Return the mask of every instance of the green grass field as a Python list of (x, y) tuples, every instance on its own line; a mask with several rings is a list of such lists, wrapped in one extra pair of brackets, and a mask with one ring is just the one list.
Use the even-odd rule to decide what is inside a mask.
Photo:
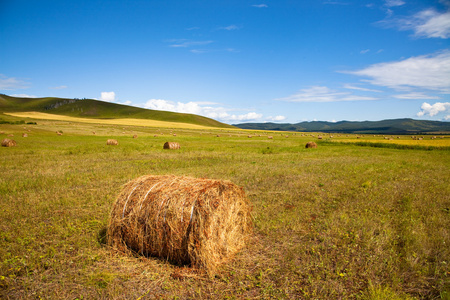
[[(252, 132), (223, 129), (163, 128), (125, 125), (98, 124), (35, 120), (37, 125), (0, 125), (1, 139), (13, 133), (18, 146), (0, 149), (0, 298), (5, 299), (450, 299), (450, 153), (446, 143), (442, 149), (400, 149), (385, 147), (371, 147), (322, 141), (305, 134)], [(157, 258), (131, 257), (113, 251), (104, 244), (104, 234), (112, 205), (123, 184), (144, 174), (170, 174), (229, 180), (243, 187), (253, 206), (254, 234), (249, 246), (220, 268), (220, 272), (212, 279), (188, 268), (176, 266)], [(165, 141), (179, 142), (182, 149), (175, 151), (162, 150)], [(318, 142), (318, 149), (305, 149), (305, 143), (311, 140)], [(106, 146), (108, 137), (119, 140), (119, 146)]]

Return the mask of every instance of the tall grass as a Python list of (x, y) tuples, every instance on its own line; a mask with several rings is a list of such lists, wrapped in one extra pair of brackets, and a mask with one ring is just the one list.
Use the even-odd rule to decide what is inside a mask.
[[(27, 299), (155, 298), (172, 299), (202, 298), (219, 299), (263, 298), (298, 299), (449, 299), (450, 227), (450, 160), (447, 151), (364, 147), (343, 144), (321, 143), (317, 149), (304, 149), (309, 138), (295, 134), (286, 138), (276, 133), (271, 141), (266, 136), (249, 138), (245, 132), (184, 129), (150, 128), (135, 126), (94, 125), (51, 121), (37, 124), (29, 127), (29, 137), (22, 138), (23, 125), (0, 125), (5, 134), (14, 133), (19, 146), (0, 149), (0, 294), (0, 298)], [(102, 243), (112, 204), (124, 183), (143, 174), (170, 174), (230, 180), (244, 188), (253, 205), (255, 232), (253, 239), (246, 249), (223, 267), (213, 280), (187, 268), (179, 268), (157, 258), (130, 257), (114, 252)], [(162, 150), (165, 141), (178, 141), (182, 148), (177, 151)], [(120, 146), (106, 146), (106, 138), (117, 138)], [(55, 135), (57, 130), (63, 130), (63, 136)]]

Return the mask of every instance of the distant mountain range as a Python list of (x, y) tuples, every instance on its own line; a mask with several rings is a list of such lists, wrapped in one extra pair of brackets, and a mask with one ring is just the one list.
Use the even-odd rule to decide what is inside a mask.
[(320, 121), (304, 122), (293, 124), (283, 123), (285, 124), (273, 123), (248, 123), (236, 124), (233, 126), (244, 129), (280, 131), (316, 132), (333, 133), (348, 133), (371, 134), (402, 134), (439, 133), (450, 134), (450, 122), (433, 121), (423, 120), (407, 119), (394, 119), (378, 121), (364, 121), (360, 122), (350, 121), (330, 122)]
[(233, 126), (205, 117), (192, 114), (187, 114), (147, 109), (90, 99), (75, 99), (50, 97), (40, 98), (26, 98), (16, 97), (0, 94), (0, 114), (3, 112), (29, 112), (34, 111), (76, 117), (99, 119), (110, 119), (125, 118), (144, 119), (171, 122), (195, 124), (209, 127), (226, 128), (234, 128)]
[(435, 133), (450, 134), (450, 122), (431, 121), (408, 119), (397, 119), (378, 121), (355, 122), (351, 121), (329, 122), (320, 121), (304, 122), (294, 124), (266, 123), (246, 123), (230, 125), (205, 117), (197, 115), (147, 109), (113, 103), (90, 99), (76, 99), (49, 97), (41, 98), (28, 98), (16, 97), (0, 94), (0, 117), (2, 112), (26, 112), (35, 111), (75, 117), (105, 119), (127, 118), (142, 119), (195, 124), (204, 126), (222, 128), (233, 128), (237, 127), (243, 129), (259, 130), (284, 131), (339, 133), (406, 134)]

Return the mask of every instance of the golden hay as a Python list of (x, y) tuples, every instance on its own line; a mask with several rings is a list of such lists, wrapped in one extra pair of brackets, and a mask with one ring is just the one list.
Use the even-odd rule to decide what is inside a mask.
[(107, 145), (118, 145), (119, 144), (117, 140), (113, 139), (108, 139), (107, 141)]
[(169, 149), (173, 150), (180, 149), (180, 144), (176, 142), (166, 142), (163, 147), (163, 149)]
[(137, 138), (138, 136), (137, 135), (133, 135), (133, 138)]
[(28, 134), (26, 133), (22, 133), (22, 137), (28, 137)]
[(317, 144), (314, 142), (308, 142), (305, 147), (306, 148), (317, 148)]
[(1, 146), (6, 147), (10, 147), (15, 146), (17, 145), (16, 141), (15, 141), (11, 139), (6, 138), (2, 140), (1, 145)]
[(178, 265), (188, 265), (192, 267), (205, 270), (209, 275), (213, 275), (219, 265), (227, 261), (231, 256), (244, 247), (252, 231), (252, 226), (249, 203), (242, 188), (228, 181), (182, 177), (172, 175), (160, 176), (147, 175), (128, 182), (124, 187), (113, 206), (107, 233), (108, 244), (121, 251), (129, 252), (131, 250), (145, 256), (152, 256), (159, 257)]

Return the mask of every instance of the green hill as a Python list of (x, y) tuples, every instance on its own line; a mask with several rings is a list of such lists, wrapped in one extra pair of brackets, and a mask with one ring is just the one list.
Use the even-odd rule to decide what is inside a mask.
[(110, 119), (123, 118), (146, 119), (170, 122), (194, 124), (203, 126), (223, 128), (234, 128), (233, 126), (219, 122), (209, 118), (192, 114), (188, 114), (153, 110), (90, 99), (71, 99), (50, 97), (40, 98), (24, 98), (16, 97), (0, 94), (0, 112), (23, 112), (34, 111), (74, 117), (78, 117), (96, 119)]
[(303, 122), (294, 124), (260, 123), (251, 123), (235, 124), (234, 126), (244, 129), (265, 130), (296, 131), (303, 132), (347, 133), (357, 133), (361, 134), (365, 133), (404, 134), (435, 133), (450, 133), (450, 122), (431, 121), (427, 120), (401, 119), (392, 119), (390, 120), (354, 122), (350, 121), (330, 122), (319, 121), (307, 122)]

